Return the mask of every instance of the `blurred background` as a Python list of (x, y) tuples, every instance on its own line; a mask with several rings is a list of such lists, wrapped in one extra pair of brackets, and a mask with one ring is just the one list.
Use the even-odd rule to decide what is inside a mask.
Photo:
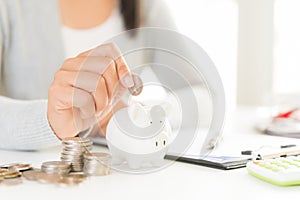
[(183, 0), (166, 0), (175, 18), (179, 31), (194, 40), (207, 52), (214, 62), (220, 73), (226, 91), (228, 110), (231, 111), (237, 106), (264, 106), (271, 107), (278, 104), (287, 103), (300, 104), (297, 102), (300, 92), (300, 83), (299, 79), (300, 69), (300, 56), (298, 56), (300, 49), (300, 27), (299, 23), (300, 15), (300, 0)]

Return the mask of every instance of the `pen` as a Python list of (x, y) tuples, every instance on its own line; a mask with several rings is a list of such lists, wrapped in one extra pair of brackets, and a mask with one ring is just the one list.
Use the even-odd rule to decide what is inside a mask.
[[(294, 144), (290, 144), (286, 145), (281, 145), (280, 147), (281, 149), (295, 147), (297, 146)], [(240, 154), (245, 155), (252, 155), (252, 152), (254, 151), (250, 150), (245, 150), (240, 152), (242, 153)], [(263, 147), (259, 148), (260, 149)]]
[(280, 148), (286, 148), (295, 147), (297, 145), (293, 144), (288, 144), (290, 145), (281, 145)]

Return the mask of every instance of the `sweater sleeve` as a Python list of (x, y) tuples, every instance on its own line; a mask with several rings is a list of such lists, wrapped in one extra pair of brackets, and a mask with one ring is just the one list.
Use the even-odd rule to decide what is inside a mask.
[(31, 101), (16, 100), (1, 96), (0, 97), (0, 125), (1, 129), (0, 134), (0, 148), (6, 149), (23, 150), (33, 150), (51, 147), (52, 146), (60, 145), (60, 141), (53, 132), (48, 122), (47, 117), (47, 100), (29, 100)]

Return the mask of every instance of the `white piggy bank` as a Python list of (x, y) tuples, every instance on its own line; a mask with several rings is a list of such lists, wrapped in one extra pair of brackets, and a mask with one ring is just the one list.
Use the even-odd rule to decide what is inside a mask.
[[(107, 127), (106, 138), (109, 149), (112, 155), (112, 165), (120, 164), (126, 161), (129, 167), (133, 169), (152, 166), (157, 167), (162, 165), (166, 153), (171, 132), (171, 127), (164, 110), (161, 106), (153, 106), (150, 111), (147, 112), (140, 104), (135, 104), (130, 107), (124, 108), (116, 112), (109, 122)], [(130, 111), (132, 115), (128, 115)]]

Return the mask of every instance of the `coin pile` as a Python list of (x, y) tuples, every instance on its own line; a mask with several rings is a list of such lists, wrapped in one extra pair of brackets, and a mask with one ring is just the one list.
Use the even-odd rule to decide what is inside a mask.
[(14, 163), (10, 164), (0, 165), (0, 183), (10, 186), (15, 185), (21, 184), (23, 179), (31, 181), (36, 181), (44, 183), (49, 183), (57, 185), (76, 185), (80, 183), (85, 180), (89, 176), (99, 176), (108, 175), (110, 172), (110, 166), (111, 158), (110, 154), (102, 153), (92, 153), (88, 152), (92, 149), (92, 141), (86, 138), (73, 137), (64, 139), (62, 143), (63, 147), (61, 154), (61, 161), (51, 161), (43, 162), (40, 169), (32, 168), (31, 164), (26, 164)]
[(1, 176), (2, 180), (7, 179), (16, 178), (21, 176), (21, 173), (18, 171), (5, 169), (1, 169), (0, 172), (0, 178)]
[(49, 162), (44, 162), (41, 167), (42, 172), (44, 172), (48, 174), (54, 174), (65, 175), (69, 173), (71, 169), (71, 166), (69, 162), (61, 161), (47, 161)]
[(3, 169), (1, 170), (6, 169), (12, 171), (20, 171), (20, 172), (29, 170), (33, 167), (29, 164), (19, 163), (8, 163), (10, 164), (5, 164), (0, 166), (0, 169)]
[(70, 137), (63, 140), (62, 145), (63, 143), (63, 149), (61, 155), (61, 160), (64, 161), (69, 162), (71, 165), (71, 171), (75, 172), (79, 172), (83, 170), (83, 156), (84, 154), (92, 149), (92, 144), (93, 144), (91, 140), (87, 138), (74, 137)]
[(32, 169), (31, 165), (29, 164), (11, 163), (9, 164), (1, 165), (0, 168), (0, 183), (3, 182), (2, 184), (9, 186), (11, 186), (18, 185), (22, 183), (22, 180), (18, 177), (21, 177), (22, 173), (23, 172)]
[(106, 153), (87, 153), (85, 154), (84, 155), (84, 168), (83, 170), (85, 174), (95, 176), (101, 176), (108, 175), (110, 172), (111, 155)]
[(37, 169), (33, 169), (33, 170), (26, 171), (22, 173), (22, 176), (26, 179), (30, 181), (37, 181), (43, 183), (48, 183), (58, 185), (76, 185), (80, 183), (86, 179), (88, 177), (84, 174), (73, 174), (71, 173), (62, 175), (60, 174), (50, 173), (46, 173), (41, 171)]

